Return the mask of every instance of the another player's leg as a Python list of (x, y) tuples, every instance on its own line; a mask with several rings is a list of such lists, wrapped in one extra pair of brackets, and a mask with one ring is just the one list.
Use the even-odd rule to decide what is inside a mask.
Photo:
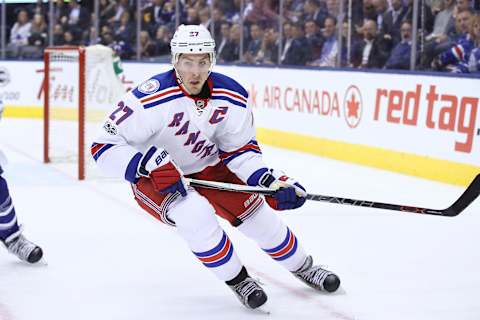
[(18, 225), (15, 210), (8, 189), (6, 181), (1, 175), (2, 171), (0, 166), (0, 239), (5, 245), (9, 252), (17, 256), (21, 260), (31, 263), (36, 263), (42, 258), (43, 252), (41, 248), (27, 239), (25, 237), (22, 233), (20, 226)]
[[(237, 297), (246, 307), (254, 309), (264, 304), (268, 298), (265, 293), (255, 280), (251, 278), (235, 253), (233, 246), (228, 236), (220, 226), (216, 217), (214, 209), (206, 199), (193, 190), (189, 190), (187, 197), (179, 197), (175, 201), (171, 194), (166, 197), (156, 193), (151, 187), (147, 179), (141, 179), (133, 188), (136, 199), (142, 208), (160, 220), (168, 224), (175, 225), (178, 233), (187, 243), (190, 249), (199, 260), (221, 280), (225, 282), (234, 292)], [(168, 212), (164, 209), (169, 207)]]
[(332, 272), (321, 267), (313, 265), (313, 260), (311, 256), (307, 254), (292, 231), (287, 227), (273, 210), (265, 204), (255, 214), (244, 221), (238, 228), (243, 233), (256, 241), (263, 250), (303, 282), (315, 289), (322, 291), (333, 292), (337, 290), (340, 284), (340, 280), (338, 276)]

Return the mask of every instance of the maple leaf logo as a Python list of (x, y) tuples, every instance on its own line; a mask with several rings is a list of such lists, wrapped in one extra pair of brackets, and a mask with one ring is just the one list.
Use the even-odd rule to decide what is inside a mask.
[(347, 124), (351, 129), (356, 128), (359, 124), (361, 120), (362, 112), (362, 96), (360, 91), (358, 87), (354, 85), (350, 85), (347, 89), (344, 96), (343, 109), (344, 107), (344, 118)]
[(359, 109), (359, 102), (355, 100), (356, 96), (357, 95), (353, 94), (352, 93), (351, 98), (348, 102), (347, 100), (347, 107), (348, 111), (347, 112), (347, 116), (348, 118), (352, 117), (357, 118), (360, 116), (358, 115)]

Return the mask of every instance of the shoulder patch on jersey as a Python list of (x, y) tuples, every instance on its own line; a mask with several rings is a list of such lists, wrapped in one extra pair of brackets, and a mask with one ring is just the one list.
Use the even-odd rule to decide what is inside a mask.
[(117, 126), (109, 121), (108, 120), (104, 123), (103, 128), (108, 134), (113, 135), (117, 135), (118, 131), (117, 130)]
[(138, 90), (142, 93), (147, 94), (151, 94), (157, 91), (160, 87), (160, 82), (156, 79), (149, 79), (138, 86)]

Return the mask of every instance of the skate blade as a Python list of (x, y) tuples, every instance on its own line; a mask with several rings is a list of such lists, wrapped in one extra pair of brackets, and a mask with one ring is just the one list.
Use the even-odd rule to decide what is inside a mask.
[(251, 309), (252, 312), (264, 315), (270, 315), (271, 313), (265, 305), (265, 304), (255, 309)]

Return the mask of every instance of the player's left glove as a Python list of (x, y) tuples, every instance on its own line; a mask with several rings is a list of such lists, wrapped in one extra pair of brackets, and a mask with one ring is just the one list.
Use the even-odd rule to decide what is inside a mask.
[(140, 176), (149, 177), (151, 181), (155, 191), (164, 194), (179, 192), (184, 198), (187, 194), (187, 186), (179, 169), (175, 165), (171, 159), (167, 151), (163, 149), (158, 149), (154, 146), (151, 146), (142, 157), (137, 171)]
[(264, 187), (276, 189), (277, 190), (273, 196), (274, 197), (266, 197), (267, 203), (273, 208), (277, 210), (285, 210), (298, 208), (305, 203), (307, 194), (305, 188), (295, 180), (285, 175), (282, 171), (271, 169), (261, 176), (259, 180), (259, 185)]

